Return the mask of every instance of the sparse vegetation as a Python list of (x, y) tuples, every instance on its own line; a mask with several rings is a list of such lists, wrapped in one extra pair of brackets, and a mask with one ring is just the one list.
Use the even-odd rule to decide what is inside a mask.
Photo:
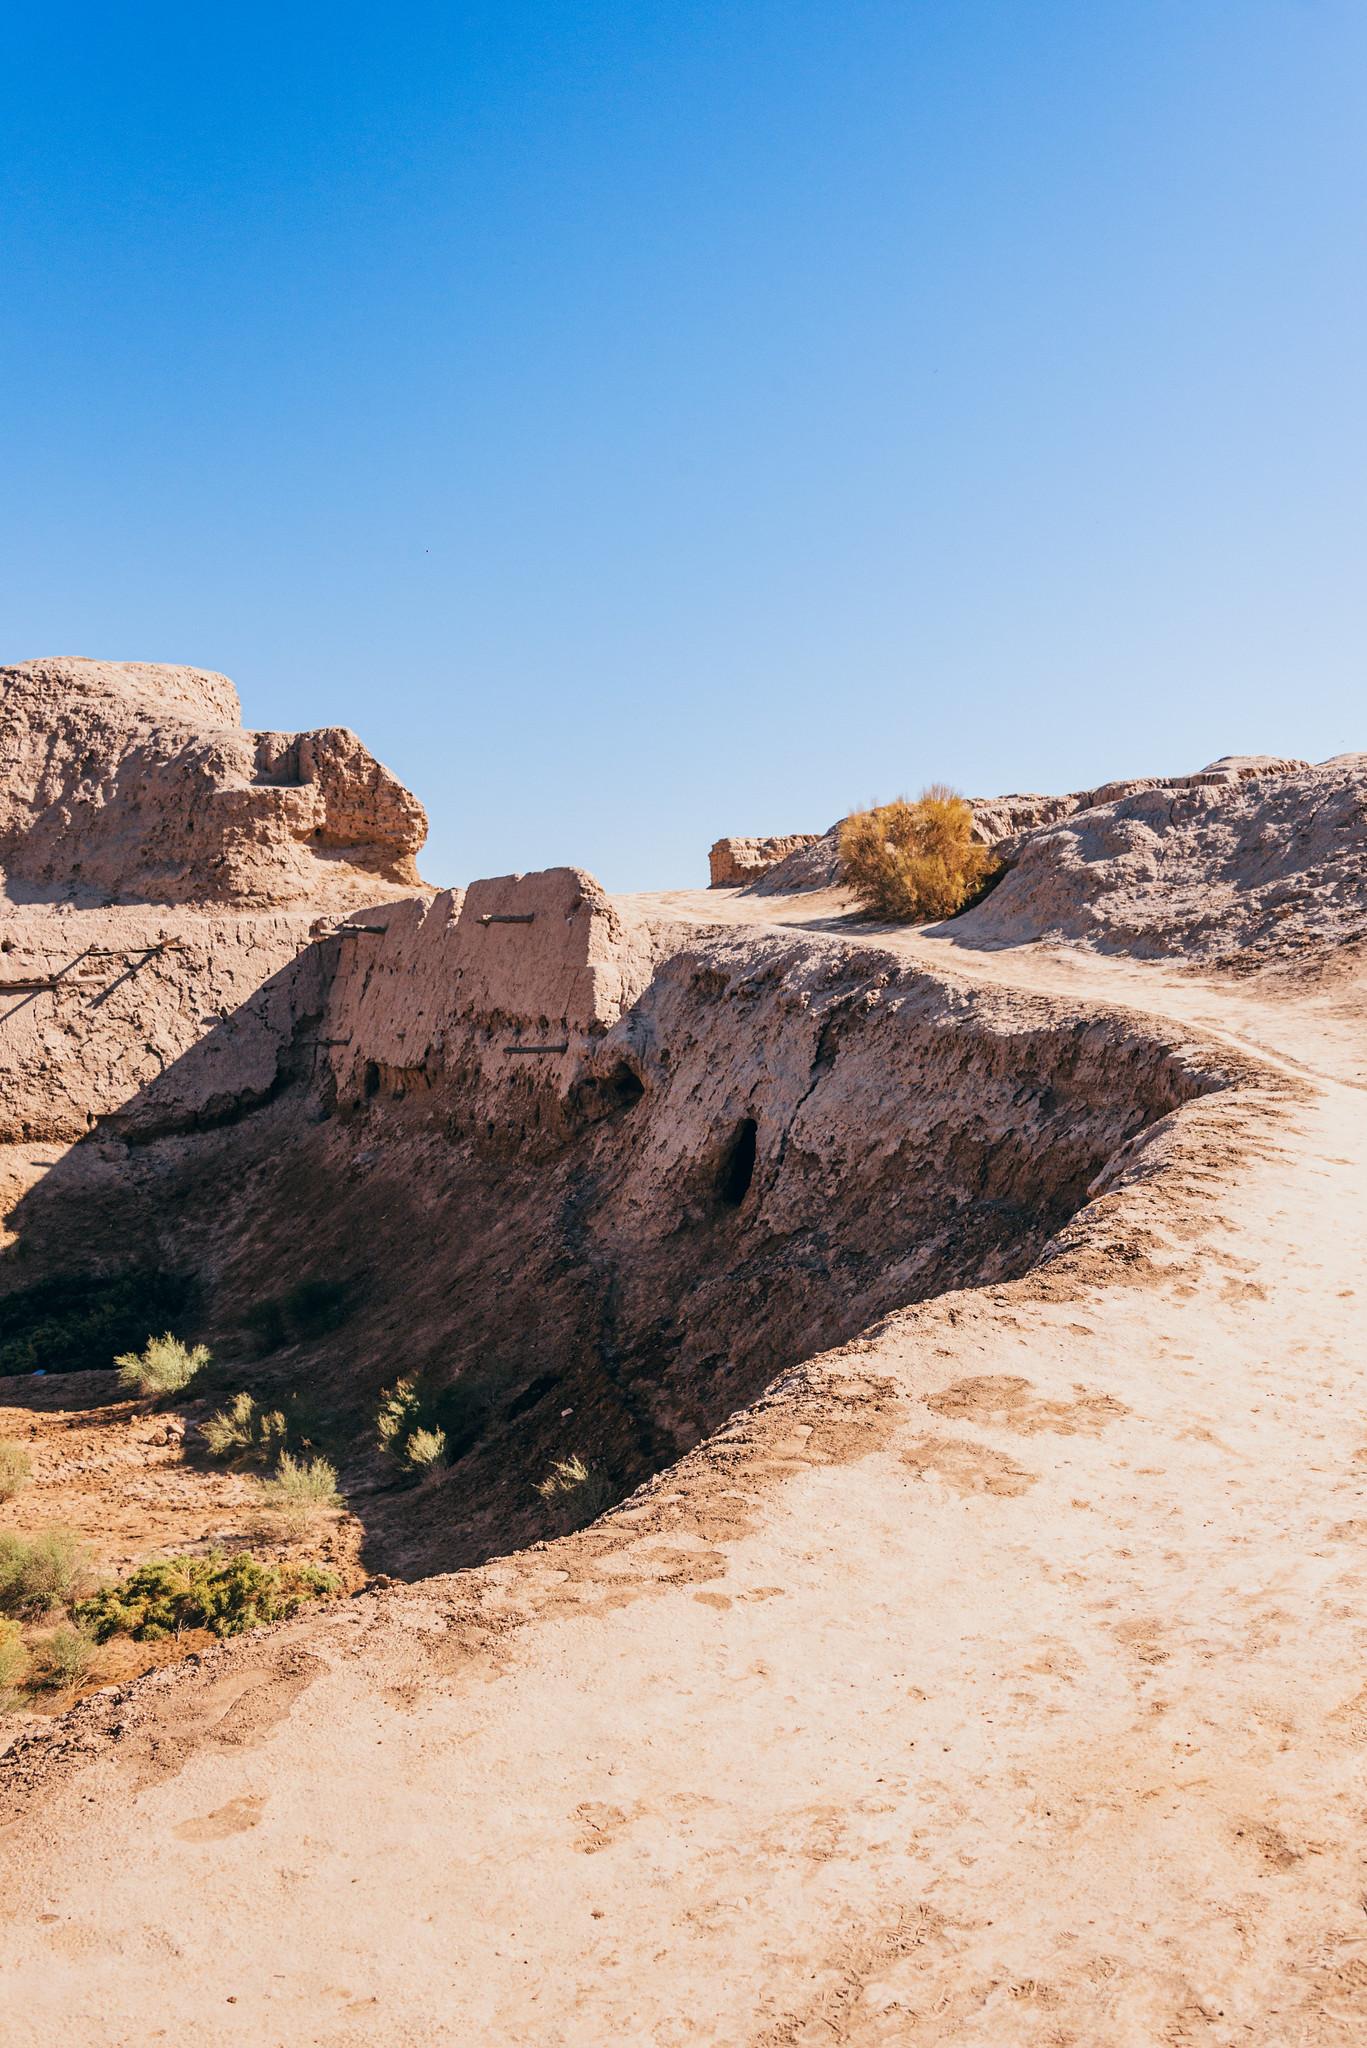
[(376, 1416), (376, 1436), (381, 1449), (395, 1456), (401, 1455), (402, 1446), (413, 1432), (426, 1426), (424, 1401), (415, 1378), (403, 1378), (381, 1393)]
[(56, 1525), (29, 1538), (10, 1532), (0, 1533), (0, 1614), (28, 1618), (40, 1617), (70, 1603), (87, 1571), (87, 1553), (73, 1531)]
[(292, 1535), (301, 1536), (322, 1516), (343, 1506), (335, 1468), (327, 1459), (320, 1456), (298, 1461), (288, 1451), (281, 1453), (274, 1476), (258, 1483), (262, 1504), (282, 1521)]
[(537, 1483), (537, 1492), (544, 1501), (567, 1512), (573, 1527), (579, 1527), (595, 1519), (613, 1504), (613, 1489), (607, 1474), (599, 1468), (588, 1465), (579, 1453), (575, 1453), (567, 1458), (554, 1461), (545, 1477)]
[(89, 1670), (95, 1651), (94, 1641), (85, 1628), (64, 1624), (34, 1646), (33, 1662), (29, 1683), (32, 1690), (55, 1691), (71, 1690), (78, 1686)]
[(926, 921), (948, 918), (962, 911), (981, 891), (997, 867), (988, 849), (974, 838), (972, 810), (964, 798), (944, 785), (930, 785), (915, 803), (902, 799), (848, 816), (840, 830), (841, 878), (871, 914), (885, 919)]
[(285, 1447), (288, 1433), (287, 1418), (281, 1409), (263, 1410), (250, 1392), (237, 1393), (228, 1405), (200, 1425), (200, 1433), (210, 1454), (216, 1458), (267, 1459)]
[(436, 1403), (414, 1378), (404, 1378), (381, 1394), (376, 1420), (376, 1435), (381, 1448), (410, 1471), (427, 1472), (448, 1454), (448, 1439), (436, 1417)]
[(420, 1427), (412, 1432), (404, 1444), (403, 1454), (406, 1462), (412, 1469), (425, 1472), (430, 1470), (439, 1462), (445, 1462), (447, 1451), (446, 1437), (442, 1430), (428, 1427)]
[(0, 1502), (6, 1502), (14, 1498), (30, 1480), (32, 1471), (31, 1460), (27, 1451), (22, 1445), (11, 1441), (0, 1441)]
[(491, 1415), (490, 1393), (485, 1377), (468, 1374), (434, 1392), (412, 1376), (400, 1380), (381, 1394), (376, 1417), (376, 1437), (381, 1448), (409, 1471), (429, 1471), (439, 1462), (452, 1463), (465, 1454), (484, 1433)]
[(340, 1588), (335, 1576), (317, 1567), (265, 1563), (244, 1552), (228, 1558), (217, 1552), (199, 1556), (181, 1555), (142, 1565), (120, 1583), (103, 1588), (76, 1607), (75, 1620), (100, 1643), (121, 1632), (141, 1641), (154, 1641), (198, 1626), (224, 1637), (288, 1617), (306, 1602), (334, 1595)]
[(193, 1286), (184, 1276), (157, 1271), (135, 1270), (116, 1275), (62, 1274), (0, 1298), (0, 1375), (107, 1369), (114, 1354), (138, 1349), (158, 1327), (166, 1327), (182, 1317), (192, 1305)]
[(295, 1455), (305, 1452), (326, 1453), (328, 1430), (323, 1419), (303, 1396), (290, 1391), (277, 1406), (264, 1407), (251, 1392), (240, 1391), (221, 1409), (199, 1426), (199, 1432), (209, 1456), (242, 1464), (265, 1464), (287, 1451)]
[(0, 1714), (12, 1712), (23, 1705), (23, 1697), (18, 1688), (25, 1677), (29, 1666), (28, 1652), (17, 1626), (11, 1621), (0, 1619)]
[(164, 1396), (182, 1391), (210, 1363), (211, 1353), (202, 1343), (190, 1348), (167, 1331), (160, 1337), (150, 1337), (141, 1353), (125, 1353), (115, 1359), (121, 1388), (147, 1398)]

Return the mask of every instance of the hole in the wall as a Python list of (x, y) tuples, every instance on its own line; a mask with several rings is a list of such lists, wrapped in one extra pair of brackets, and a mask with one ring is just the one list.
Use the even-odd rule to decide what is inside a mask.
[(363, 1072), (363, 1094), (368, 1099), (374, 1097), (378, 1092), (380, 1084), (380, 1071), (377, 1063), (373, 1061), (366, 1061)]
[(747, 1118), (742, 1121), (729, 1147), (722, 1169), (719, 1191), (722, 1202), (728, 1207), (740, 1207), (751, 1184), (756, 1161), (757, 1125), (754, 1118)]
[(585, 1121), (591, 1122), (630, 1110), (641, 1100), (645, 1092), (644, 1084), (634, 1069), (623, 1060), (609, 1074), (588, 1077), (576, 1084), (572, 1094), (573, 1107)]

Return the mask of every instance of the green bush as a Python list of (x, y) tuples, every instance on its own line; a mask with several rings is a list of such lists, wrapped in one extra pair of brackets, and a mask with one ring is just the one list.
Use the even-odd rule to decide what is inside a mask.
[(439, 1462), (445, 1462), (447, 1453), (447, 1443), (444, 1433), (439, 1429), (423, 1427), (414, 1431), (407, 1439), (403, 1448), (403, 1456), (409, 1467), (416, 1471), (429, 1471)]
[(452, 1463), (465, 1454), (484, 1433), (491, 1415), (490, 1393), (484, 1378), (468, 1374), (435, 1392), (415, 1378), (406, 1377), (381, 1393), (376, 1419), (376, 1435), (380, 1448), (410, 1470), (430, 1470), (439, 1460)]
[(6, 1502), (15, 1497), (29, 1481), (32, 1472), (31, 1459), (26, 1449), (20, 1444), (10, 1441), (0, 1441), (0, 1502)]
[(381, 1449), (395, 1456), (401, 1455), (402, 1445), (415, 1430), (426, 1426), (426, 1407), (416, 1379), (404, 1378), (381, 1392), (376, 1417), (376, 1437)]
[(595, 1519), (613, 1504), (614, 1490), (607, 1474), (599, 1468), (588, 1465), (576, 1452), (568, 1458), (554, 1461), (545, 1478), (538, 1482), (536, 1490), (544, 1501), (569, 1511), (573, 1526), (581, 1526)]
[(234, 1396), (228, 1407), (216, 1413), (199, 1427), (211, 1456), (221, 1458), (267, 1458), (284, 1448), (288, 1432), (286, 1417), (281, 1409), (262, 1410), (251, 1393), (243, 1391)]
[(332, 1430), (310, 1401), (294, 1391), (286, 1395), (280, 1405), (265, 1409), (251, 1393), (242, 1391), (198, 1428), (210, 1456), (245, 1463), (267, 1463), (284, 1452), (323, 1451)]
[(33, 1671), (29, 1681), (31, 1688), (52, 1691), (74, 1689), (87, 1674), (94, 1654), (94, 1641), (84, 1628), (64, 1624), (35, 1646)]
[(267, 1564), (243, 1553), (228, 1558), (216, 1552), (200, 1556), (181, 1555), (142, 1565), (121, 1582), (100, 1590), (75, 1608), (75, 1620), (100, 1643), (121, 1632), (141, 1641), (159, 1640), (189, 1628), (203, 1627), (222, 1637), (289, 1617), (308, 1601), (332, 1596), (340, 1590), (336, 1576), (316, 1567)]
[(69, 1603), (87, 1570), (87, 1553), (73, 1531), (56, 1525), (30, 1538), (7, 1532), (0, 1533), (0, 1612), (13, 1616), (40, 1616)]
[(981, 892), (997, 867), (988, 849), (974, 837), (972, 808), (961, 796), (943, 785), (931, 785), (914, 804), (904, 799), (847, 817), (840, 826), (839, 853), (842, 879), (869, 912), (884, 919), (929, 921), (953, 917)]
[(142, 1354), (126, 1353), (116, 1358), (120, 1387), (144, 1397), (158, 1397), (180, 1392), (210, 1363), (211, 1355), (207, 1347), (202, 1344), (189, 1348), (167, 1331), (159, 1338), (149, 1338)]
[(194, 1284), (184, 1276), (140, 1269), (113, 1276), (62, 1274), (0, 1298), (0, 1375), (106, 1369), (115, 1353), (138, 1349), (158, 1327), (165, 1327), (187, 1314), (193, 1304)]
[(18, 1689), (28, 1670), (29, 1658), (20, 1632), (12, 1621), (0, 1620), (0, 1714), (12, 1712), (24, 1704), (23, 1697)]
[(280, 1456), (274, 1476), (258, 1483), (260, 1497), (266, 1507), (281, 1518), (293, 1534), (302, 1535), (323, 1513), (342, 1508), (335, 1467), (324, 1457), (315, 1457), (307, 1461), (297, 1460), (287, 1451)]

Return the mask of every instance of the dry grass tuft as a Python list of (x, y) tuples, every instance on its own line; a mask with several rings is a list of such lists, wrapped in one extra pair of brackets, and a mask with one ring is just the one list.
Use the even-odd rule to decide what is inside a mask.
[(888, 920), (932, 921), (956, 915), (980, 892), (997, 868), (988, 849), (973, 837), (973, 814), (967, 801), (946, 785), (930, 785), (915, 803), (902, 799), (849, 816), (840, 827), (841, 878), (869, 913)]
[(22, 1445), (9, 1441), (0, 1441), (0, 1503), (8, 1501), (15, 1497), (28, 1482), (32, 1472), (31, 1460), (27, 1451)]
[(545, 1477), (537, 1483), (536, 1491), (545, 1502), (566, 1512), (573, 1527), (580, 1527), (594, 1520), (614, 1504), (614, 1490), (608, 1475), (599, 1468), (588, 1465), (577, 1452), (567, 1458), (554, 1461)]
[(281, 1455), (274, 1476), (258, 1483), (262, 1504), (282, 1522), (292, 1536), (303, 1536), (324, 1516), (342, 1507), (335, 1467), (324, 1457), (298, 1461), (286, 1451)]
[(31, 1538), (7, 1532), (0, 1534), (0, 1612), (19, 1617), (38, 1617), (70, 1603), (88, 1571), (87, 1551), (72, 1530), (54, 1525)]

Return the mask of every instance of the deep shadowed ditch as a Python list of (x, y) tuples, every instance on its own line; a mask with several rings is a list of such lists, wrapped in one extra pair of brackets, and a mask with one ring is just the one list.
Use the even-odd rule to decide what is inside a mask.
[[(576, 1497), (592, 1507), (625, 1494), (750, 1402), (781, 1369), (849, 1337), (900, 1304), (1021, 1274), (1086, 1198), (1090, 1182), (1124, 1141), (1198, 1092), (1221, 1084), (1124, 1019), (951, 988), (867, 949), (711, 937), (666, 960), (634, 1006), (561, 1091), (522, 1064), (513, 1076), (482, 1071), (458, 1043), (398, 1070), (354, 1047), (340, 1070), (326, 1055), (327, 1018), (303, 1021), (282, 1065), (288, 1084), (238, 1119), (123, 1142), (116, 1118), (63, 1159), (22, 1203), (13, 1220), (19, 1248), (0, 1266), (0, 1341), (24, 1339), (25, 1302), (80, 1308), (84, 1338), (77, 1332), (48, 1365), (107, 1363), (115, 1312), (99, 1323), (100, 1289), (127, 1311), (139, 1285), (182, 1288), (179, 1307), (157, 1294), (132, 1319), (189, 1325), (216, 1353), (219, 1385), (308, 1399), (366, 1531), (366, 1556), (373, 1569), (414, 1575), (477, 1561), (558, 1529), (575, 1508), (538, 1491), (558, 1463), (578, 1459), (593, 1479)], [(379, 1451), (374, 1419), (382, 1390), (408, 1380), (445, 1453), (419, 1479)], [(125, 1124), (155, 1110), (159, 1087), (184, 1094), (186, 1076), (165, 1077), (121, 1113)], [(206, 1040), (179, 1065), (212, 1056)]]

